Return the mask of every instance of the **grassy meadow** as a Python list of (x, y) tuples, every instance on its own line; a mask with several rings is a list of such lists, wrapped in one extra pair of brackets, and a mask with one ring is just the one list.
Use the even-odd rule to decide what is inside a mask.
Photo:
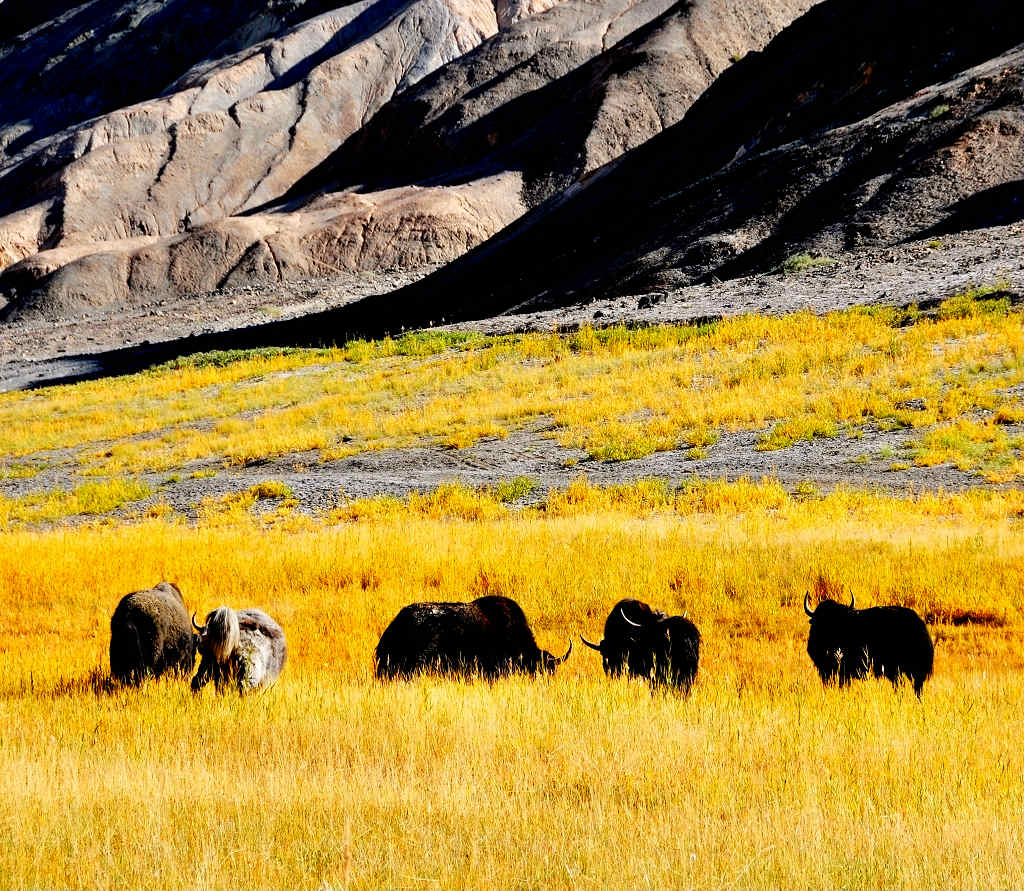
[[(0, 501), (0, 888), (863, 888), (1015, 888), (1024, 886), (1024, 753), (1024, 600), (1024, 445), (1015, 431), (1023, 419), (1024, 335), (1021, 312), (990, 288), (949, 300), (931, 311), (879, 309), (774, 318), (751, 316), (703, 325), (500, 337), (430, 333), (321, 351), (285, 350), (194, 357), (135, 376), (0, 396), (0, 484), (22, 487)], [(622, 460), (666, 449), (706, 450), (726, 431), (758, 430), (758, 449), (780, 449), (813, 437), (860, 436), (866, 428), (908, 430), (907, 461), (956, 464), (983, 485), (960, 494), (781, 486), (777, 481), (647, 480), (600, 488), (582, 477), (545, 493), (526, 477), (475, 490), (455, 483), (400, 499), (379, 496), (312, 513), (274, 479), (202, 502), (189, 517), (161, 502), (153, 473), (200, 478), (222, 467), (312, 450), (313, 460), (426, 443), (454, 448), (532, 428), (601, 460)], [(192, 694), (183, 679), (119, 689), (107, 677), (110, 616), (121, 595), (172, 580), (199, 615), (221, 604), (262, 607), (283, 624), (289, 660), (276, 687), (251, 696)], [(414, 600), (465, 600), (485, 594), (508, 594), (522, 605), (541, 647), (561, 655), (571, 638), (576, 650), (554, 677), (487, 682), (429, 679), (383, 684), (372, 678), (372, 650), (399, 608)], [(927, 618), (936, 647), (936, 669), (919, 702), (909, 688), (869, 680), (845, 690), (823, 689), (806, 653), (805, 591), (867, 605), (903, 603)], [(608, 680), (577, 634), (598, 638), (611, 605), (627, 596), (691, 618), (703, 632), (700, 674), (689, 698), (652, 693), (642, 681)]]
[[(927, 314), (912, 309), (863, 308), (817, 316), (804, 312), (778, 318), (750, 315), (705, 324), (504, 336), (430, 332), (324, 350), (258, 350), (190, 357), (138, 375), (0, 396), (0, 479), (29, 479), (53, 466), (65, 467), (79, 485), (100, 484), (119, 489), (126, 503), (140, 473), (205, 471), (210, 462), (237, 467), (292, 453), (311, 453), (321, 462), (375, 450), (432, 444), (456, 449), (521, 430), (536, 430), (596, 460), (625, 460), (681, 448), (697, 459), (726, 432), (759, 431), (757, 449), (771, 451), (816, 438), (862, 437), (867, 429), (908, 431), (904, 462), (924, 466), (948, 463), (993, 482), (1012, 482), (1024, 475), (1024, 406), (1024, 329), (1021, 312), (994, 284), (948, 299)], [(80, 498), (66, 486), (55, 504), (0, 500), (0, 520), (50, 520), (75, 513)]]

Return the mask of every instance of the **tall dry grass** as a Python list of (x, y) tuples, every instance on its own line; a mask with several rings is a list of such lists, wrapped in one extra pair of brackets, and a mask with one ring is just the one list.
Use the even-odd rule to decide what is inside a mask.
[[(669, 500), (648, 488), (597, 490), (582, 484), (550, 496), (545, 511), (506, 512), (497, 499), (455, 491), (403, 505), (385, 501), (352, 506), (347, 515), (318, 521), (287, 515), (262, 520), (227, 510), (195, 526), (165, 521), (0, 535), (0, 584), (5, 624), (0, 651), (0, 887), (519, 887), (1018, 887), (1024, 882), (1018, 822), (1023, 803), (1021, 591), (1024, 563), (1019, 492), (904, 498), (841, 491), (822, 499), (798, 499), (769, 484), (719, 484)], [(595, 637), (613, 602), (634, 595), (670, 611), (686, 610), (704, 634), (700, 676), (690, 699), (652, 694), (643, 684), (605, 680), (596, 653), (579, 649), (554, 678), (467, 683), (432, 679), (381, 685), (371, 678), (371, 654), (378, 635), (402, 604), (418, 599), (463, 600), (484, 593), (506, 593), (522, 603), (541, 645), (557, 652), (579, 631)], [(162, 578), (178, 582), (191, 608), (260, 605), (283, 623), (291, 646), (288, 666), (275, 689), (246, 698), (191, 693), (181, 682), (108, 692), (94, 672), (106, 662), (109, 615), (121, 594)], [(855, 593), (859, 605), (900, 601), (938, 618), (936, 672), (919, 703), (910, 691), (870, 681), (844, 691), (823, 690), (804, 651), (807, 622), (799, 605), (806, 588)]]

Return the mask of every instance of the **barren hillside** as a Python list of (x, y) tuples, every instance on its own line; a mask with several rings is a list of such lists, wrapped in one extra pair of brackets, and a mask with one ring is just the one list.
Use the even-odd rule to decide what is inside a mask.
[[(1024, 19), (1012, 0), (983, 0), (967, 15), (953, 2), (825, 0), (693, 0), (576, 0), (474, 6), (472, 0), (417, 0), (402, 5), (265, 6), (195, 57), (176, 51), (173, 78), (162, 90), (140, 77), (128, 107), (106, 86), (87, 102), (46, 99), (60, 84), (25, 80), (33, 59), (90, 68), (110, 62), (91, 40), (69, 43), (66, 17), (98, 22), (107, 7), (89, 3), (2, 43), (9, 83), (45, 99), (46, 120), (11, 110), (0, 130), (0, 301), (0, 341), (15, 381), (63, 376), (22, 367), (36, 358), (126, 348), (89, 368), (133, 367), (180, 351), (236, 344), (315, 343), (452, 322), (497, 330), (608, 321), (668, 321), (745, 311), (823, 310), (863, 302), (905, 303), (941, 297), (978, 282), (1024, 289)], [(156, 27), (164, 8), (156, 4), (131, 28), (106, 36), (104, 46), (135, 46), (135, 30)], [(134, 352), (142, 341), (170, 343)]]
[(1004, 275), (1018, 281), (1024, 254), (1019, 223), (1024, 217), (1024, 20), (1013, 2), (981, 3), (971, 21), (960, 21), (954, 3), (872, 3), (832, 0), (812, 10), (764, 49), (731, 68), (708, 89), (681, 122), (563, 192), (459, 262), (399, 294), (375, 301), (415, 325), (431, 317), (480, 319), (515, 308), (520, 312), (628, 294), (663, 292), (699, 283), (774, 272), (790, 258), (805, 255), (823, 267), (872, 262), (913, 241), (935, 242), (932, 249), (942, 252), (941, 236), (984, 230), (988, 242), (1004, 242), (1012, 255)]

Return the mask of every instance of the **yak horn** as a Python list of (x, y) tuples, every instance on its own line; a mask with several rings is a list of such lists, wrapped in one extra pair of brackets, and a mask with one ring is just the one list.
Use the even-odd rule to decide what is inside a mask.
[(586, 639), (581, 633), (580, 635), (581, 639), (584, 644), (589, 647), (595, 650), (601, 651), (600, 645), (595, 644)]
[(810, 610), (809, 605), (810, 597), (809, 592), (805, 592), (804, 607), (805, 612), (809, 617), (813, 617), (813, 612)]
[(855, 598), (853, 593), (851, 591), (851, 596), (850, 609), (854, 608), (855, 604)]
[(195, 610), (192, 615), (192, 625), (195, 630), (201, 633), (205, 630), (205, 626), (200, 626), (196, 623), (195, 618)]
[(555, 665), (559, 665), (567, 660), (571, 653), (573, 648), (573, 643), (570, 637), (569, 647), (567, 651), (562, 657), (554, 659)]
[(640, 623), (637, 623), (629, 619), (625, 614), (624, 610), (620, 606), (620, 613), (623, 619), (629, 624), (633, 626), (638, 628), (643, 627)]

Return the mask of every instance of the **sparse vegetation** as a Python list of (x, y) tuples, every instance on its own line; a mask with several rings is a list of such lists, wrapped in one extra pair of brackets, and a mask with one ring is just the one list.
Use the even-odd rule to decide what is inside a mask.
[(937, 314), (939, 319), (962, 319), (1005, 315), (1010, 309), (1009, 286), (1007, 282), (1002, 281), (987, 285), (972, 287), (961, 293), (945, 300), (940, 303)]
[[(971, 289), (928, 310), (879, 307), (815, 316), (805, 313), (779, 318), (748, 316), (695, 326), (584, 329), (568, 335), (538, 334), (498, 337), (432, 332), (373, 342), (355, 342), (335, 350), (284, 350), (198, 357), (142, 375), (0, 397), (0, 446), (10, 457), (8, 466), (35, 464), (34, 454), (50, 449), (72, 449), (80, 471), (100, 478), (160, 471), (191, 475), (192, 461), (250, 465), (294, 451), (312, 451), (329, 460), (370, 450), (433, 443), (464, 449), (481, 439), (539, 426), (566, 447), (581, 449), (594, 459), (625, 460), (668, 449), (684, 449), (694, 458), (703, 457), (723, 431), (759, 430), (761, 449), (780, 449), (814, 437), (855, 436), (867, 424), (884, 430), (933, 431), (990, 411), (1004, 427), (1022, 411), (1014, 387), (1024, 382), (1024, 334), (1005, 282)], [(995, 468), (1004, 479), (1019, 475), (1023, 464), (1015, 436), (994, 437), (983, 461), (970, 451), (948, 458), (984, 474)], [(914, 457), (927, 461), (923, 445)]]
[(266, 501), (281, 501), (281, 507), (286, 509), (294, 506), (294, 494), (290, 487), (282, 482), (274, 480), (266, 480), (251, 486), (244, 490), (218, 497), (205, 498), (199, 506), (199, 515), (207, 521), (228, 522), (241, 519), (257, 504)]
[(527, 496), (538, 488), (538, 483), (528, 476), (521, 475), (511, 480), (501, 480), (495, 488), (495, 496), (498, 501), (505, 503), (514, 503)]
[(82, 483), (70, 491), (59, 489), (11, 498), (0, 497), (0, 530), (11, 524), (52, 522), (78, 516), (93, 516), (107, 514), (127, 504), (147, 497), (152, 494), (152, 488), (142, 480), (126, 478), (117, 478), (104, 481)]
[(187, 369), (216, 368), (224, 368), (235, 363), (273, 360), (286, 357), (314, 358), (323, 354), (322, 351), (280, 347), (241, 349), (214, 351), (177, 358), (155, 369), (153, 373), (158, 373), (165, 370), (175, 371)]
[(815, 269), (833, 266), (839, 263), (836, 259), (824, 256), (818, 256), (806, 253), (800, 253), (789, 256), (782, 264), (779, 270), (788, 274), (793, 274)]
[(8, 464), (0, 464), (0, 481), (18, 479), (32, 479), (46, 469), (47, 465), (42, 462), (12, 462)]

